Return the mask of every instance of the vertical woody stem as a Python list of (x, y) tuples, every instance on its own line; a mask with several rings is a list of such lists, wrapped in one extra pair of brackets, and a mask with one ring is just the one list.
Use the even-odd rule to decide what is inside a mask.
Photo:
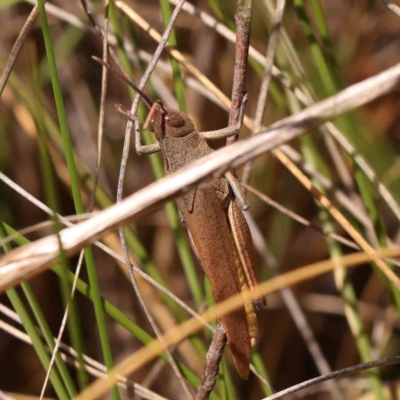
[[(232, 104), (229, 117), (229, 125), (233, 125), (237, 123), (239, 118), (239, 113), (242, 100), (244, 94), (244, 90), (247, 71), (248, 54), (250, 38), (251, 15), (252, 7), (252, 0), (238, 0), (238, 5), (237, 12), (235, 17), (236, 21), (236, 37), (235, 60), (232, 92), (231, 101), (232, 99)], [(227, 139), (227, 144), (231, 144), (237, 140), (237, 136), (232, 136)]]
[[(236, 35), (235, 60), (231, 101), (232, 99), (232, 104), (229, 116), (229, 125), (235, 125), (239, 119), (240, 110), (245, 90), (245, 83), (247, 71), (248, 54), (250, 38), (251, 12), (252, 10), (252, 0), (238, 0), (237, 5), (237, 12), (235, 17), (237, 34)], [(222, 324), (219, 320), (215, 335), (207, 353), (201, 385), (196, 396), (196, 400), (200, 400), (207, 399), (213, 388), (218, 375), (219, 365), (225, 347), (227, 342), (227, 338)], [(227, 145), (233, 143), (237, 140), (237, 136), (232, 136), (227, 138)]]
[(203, 375), (201, 385), (196, 395), (196, 400), (204, 400), (208, 399), (211, 392), (215, 384), (218, 374), (219, 366), (226, 343), (227, 339), (224, 328), (221, 322), (218, 321), (215, 334), (209, 348), (207, 352)]

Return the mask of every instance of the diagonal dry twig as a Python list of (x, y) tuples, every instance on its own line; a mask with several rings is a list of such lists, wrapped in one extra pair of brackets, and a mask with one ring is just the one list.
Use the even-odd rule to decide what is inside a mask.
[[(331, 181), (319, 172), (311, 165), (303, 160), (301, 155), (294, 149), (288, 145), (284, 145), (280, 150), (294, 162), (302, 166), (302, 169), (319, 182), (323, 187), (331, 192), (338, 202), (350, 212), (367, 230), (370, 229), (370, 222), (365, 214), (355, 206), (352, 206), (352, 202), (344, 192), (333, 187)], [(368, 178), (376, 187), (383, 199), (388, 205), (398, 220), (400, 220), (400, 208), (396, 201), (384, 184), (379, 181), (376, 174), (363, 157), (355, 151), (355, 150), (345, 137), (338, 130), (333, 123), (328, 122), (325, 124), (329, 129), (329, 131), (345, 149), (350, 155), (354, 155), (355, 161), (366, 174)], [(215, 30), (229, 41), (235, 42), (235, 34), (224, 25), (208, 14), (195, 8), (192, 4), (185, 2), (183, 8), (183, 10), (191, 15), (195, 15), (199, 17), (203, 23)], [(304, 92), (290, 81), (289, 77), (275, 66), (272, 66), (272, 73), (273, 77), (279, 80), (282, 85), (292, 92), (301, 103), (307, 106), (313, 104), (313, 100), (308, 90)], [(72, 14), (48, 2), (46, 9), (50, 14), (78, 28), (86, 30), (90, 29), (90, 27)], [(213, 94), (212, 89), (208, 90), (206, 86), (203, 86), (193, 78), (189, 76), (183, 76), (184, 80), (189, 86), (194, 88), (219, 106), (224, 107), (224, 103)], [(265, 64), (265, 57), (250, 45), (249, 55), (261, 64)], [(144, 61), (149, 62), (153, 56), (143, 50), (139, 50), (139, 55)], [(171, 70), (167, 64), (159, 60), (157, 67), (171, 74)], [(109, 36), (109, 43), (115, 45), (117, 40), (111, 33)], [(129, 55), (132, 51), (128, 42), (126, 48)], [(173, 4), (177, 5), (177, 0), (168, 0)], [(25, 0), (29, 3), (35, 4), (35, 0)], [(193, 76), (198, 76), (193, 72)]]
[[(214, 176), (219, 176), (230, 167), (234, 168), (284, 143), (297, 137), (327, 120), (352, 110), (389, 92), (398, 87), (400, 80), (400, 63), (377, 75), (351, 86), (335, 95), (273, 125), (269, 130), (235, 144), (216, 151), (212, 154), (203, 158), (184, 169), (148, 186), (125, 199), (119, 204), (112, 206), (93, 217), (73, 227), (65, 229), (60, 233), (63, 247), (68, 255), (74, 254), (83, 247), (93, 242), (105, 232), (125, 223), (133, 218), (147, 213), (166, 200), (172, 198), (196, 183)], [(45, 270), (57, 259), (59, 251), (57, 241), (53, 235), (30, 244), (11, 251), (0, 259), (0, 290), (4, 290)], [(397, 277), (393, 284), (400, 287)]]
[(400, 356), (396, 356), (387, 358), (366, 363), (360, 364), (346, 368), (306, 381), (287, 389), (281, 391), (273, 395), (267, 397), (262, 400), (276, 400), (301, 390), (308, 387), (324, 382), (328, 381), (332, 379), (341, 377), (375, 368), (387, 366), (396, 364), (400, 363)]
[(35, 5), (20, 32), (15, 42), (7, 61), (3, 71), (0, 77), (0, 98), (2, 94), (17, 58), (19, 54), (26, 39), (30, 33), (39, 14), (38, 7)]

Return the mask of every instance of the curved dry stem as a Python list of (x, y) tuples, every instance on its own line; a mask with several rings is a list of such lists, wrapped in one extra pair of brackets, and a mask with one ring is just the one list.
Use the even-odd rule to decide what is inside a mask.
[(301, 383), (292, 387), (279, 392), (265, 398), (262, 400), (276, 400), (299, 391), (306, 388), (329, 380), (346, 376), (357, 373), (374, 368), (382, 367), (400, 363), (400, 356), (396, 356), (387, 358), (357, 365), (339, 370)]
[[(202, 314), (202, 317), (207, 320), (211, 320), (231, 312), (242, 306), (243, 302), (256, 299), (259, 296), (269, 294), (279, 289), (299, 283), (306, 279), (310, 279), (331, 271), (336, 268), (337, 264), (332, 260), (319, 262), (284, 274), (261, 284), (252, 291), (246, 291), (220, 303), (212, 307)], [(97, 398), (115, 384), (118, 375), (126, 376), (139, 368), (157, 356), (158, 353), (164, 350), (163, 346), (159, 341), (154, 341), (128, 357), (123, 361), (109, 373), (106, 379), (96, 381), (88, 388), (77, 396), (75, 400), (87, 400)], [(163, 339), (164, 344), (170, 346), (175, 344), (184, 338), (196, 332), (200, 329), (196, 321), (189, 320), (176, 327), (165, 334)], [(349, 268), (371, 260), (370, 256), (362, 252), (339, 258), (340, 264)], [(397, 256), (400, 254), (400, 247), (376, 252), (375, 255), (380, 257)]]
[(382, 3), (386, 5), (386, 7), (396, 14), (396, 15), (400, 16), (400, 7), (392, 2), (392, 0), (381, 0)]
[[(309, 351), (320, 374), (331, 373), (331, 368), (319, 343), (293, 291), (291, 287), (283, 287), (280, 291), (281, 296), (291, 316)], [(270, 252), (260, 231), (254, 220), (251, 216), (247, 216), (249, 225), (251, 229), (253, 240), (256, 248), (265, 265), (267, 266), (274, 276), (278, 276), (279, 270), (278, 265), (276, 260), (272, 253)], [(341, 394), (336, 382), (330, 382), (327, 386), (331, 393), (332, 397), (338, 399), (342, 398)]]
[(8, 58), (3, 72), (0, 77), (0, 98), (2, 94), (17, 58), (26, 39), (30, 33), (39, 14), (38, 8), (35, 1), (35, 5), (20, 32), (16, 40), (14, 45)]

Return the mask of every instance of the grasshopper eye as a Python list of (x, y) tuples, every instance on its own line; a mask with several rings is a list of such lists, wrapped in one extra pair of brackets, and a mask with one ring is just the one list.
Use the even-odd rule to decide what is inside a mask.
[(165, 116), (165, 120), (166, 124), (172, 127), (180, 127), (184, 125), (184, 119), (178, 114), (174, 113), (170, 113)]

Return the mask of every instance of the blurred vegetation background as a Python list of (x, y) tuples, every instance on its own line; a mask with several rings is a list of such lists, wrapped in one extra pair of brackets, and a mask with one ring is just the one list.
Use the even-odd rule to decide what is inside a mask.
[[(0, 101), (0, 172), (45, 204), (66, 216), (89, 210), (96, 165), (102, 67), (91, 59), (91, 55), (102, 56), (102, 45), (79, 2), (50, 1), (47, 16), (50, 32), (43, 31), (43, 12), (26, 39)], [(400, 62), (400, 18), (381, 1), (295, 0), (286, 4), (274, 62), (295, 86), (309, 90), (316, 102)], [(296, 298), (331, 370), (399, 353), (398, 292), (371, 266), (366, 266), (347, 273), (341, 271), (293, 287)], [(97, 248), (91, 248), (101, 296), (121, 311), (104, 317), (106, 330), (99, 334), (99, 319), (83, 285), (78, 289), (63, 341), (104, 364), (104, 350), (116, 364), (155, 336), (136, 299), (123, 266)], [(206, 280), (188, 245), (185, 231), (181, 229), (175, 207), (172, 203), (127, 228), (128, 244), (135, 264), (198, 312), (213, 302)], [(317, 130), (291, 144), (304, 158), (333, 183), (327, 194), (356, 228), (377, 248), (398, 243), (399, 221), (353, 161), (340, 146), (337, 153), (342, 162), (342, 170), (332, 158), (333, 148)], [(259, 373), (267, 378), (274, 392), (321, 374), (310, 351), (279, 293), (269, 296), (267, 310), (259, 312), (259, 344), (253, 360)], [(395, 198), (399, 199), (400, 98), (398, 91), (334, 122), (360, 155), (366, 159)], [(317, 261), (354, 251), (300, 224), (248, 192), (252, 213), (280, 274)], [(1, 321), (23, 330), (47, 323), (51, 335), (57, 336), (72, 282), (62, 261), (59, 270), (46, 272), (23, 286), (1, 295)], [(175, 47), (228, 96), (231, 92), (235, 46), (195, 15), (182, 11), (175, 25)], [(227, 125), (228, 111), (210, 99), (209, 91), (177, 68), (165, 53), (146, 91), (154, 99), (161, 98), (166, 105), (178, 105), (190, 114), (200, 131), (222, 128)], [(344, 229), (333, 223), (294, 176), (269, 153), (255, 160), (250, 182), (253, 187), (312, 222), (345, 236)], [(38, 397), (45, 377), (46, 354), (41, 339), (32, 347), (4, 328), (0, 332), (0, 390)], [(113, 109), (117, 102), (129, 109), (133, 93), (111, 73), (107, 93), (101, 169), (95, 211), (115, 202), (126, 119)], [(0, 213), (2, 236), (33, 226), (34, 230), (5, 246), (3, 251), (53, 233), (53, 223), (38, 228), (36, 224), (53, 219), (1, 180)], [(114, 48), (133, 81), (138, 83), (156, 43), (112, 3), (110, 7), (110, 30), (119, 38)], [(336, 381), (344, 398), (391, 398), (398, 387), (399, 368), (395, 366)], [(4, 66), (12, 47), (32, 9), (32, 1), (0, 0), (0, 70)], [(253, 374), (247, 382), (239, 380), (230, 356), (226, 350), (220, 377), (212, 398), (258, 399), (270, 392)], [(172, 369), (160, 358), (134, 374), (132, 380), (171, 400), (187, 398)], [(184, 376), (195, 389), (202, 374), (204, 355), (212, 336), (206, 329), (173, 349)], [(159, 156), (137, 157), (132, 145), (123, 194), (129, 195), (163, 176)], [(141, 279), (143, 296), (163, 332), (189, 316), (184, 310)], [(272, 78), (263, 122), (265, 126), (303, 108), (279, 79)], [(60, 361), (45, 395), (69, 399), (92, 378)], [(272, 25), (271, 12), (276, 2), (254, 1), (251, 45), (265, 56)], [(163, 0), (125, 1), (155, 29), (162, 34), (169, 11), (169, 3)], [(199, 0), (190, 3), (234, 31), (235, 1)], [(249, 97), (246, 115), (254, 117), (264, 65), (250, 57), (246, 87)], [(62, 111), (56, 104), (44, 36), (51, 39), (64, 106)], [(333, 388), (322, 384), (300, 393), (310, 399), (332, 398)], [(90, 7), (100, 26), (104, 24), (104, 2), (92, 0)], [(272, 276), (271, 267), (260, 258), (258, 274), (261, 282)], [(121, 254), (118, 236), (109, 234), (102, 242)], [(6, 313), (7, 306), (25, 315), (23, 328)], [(77, 178), (65, 160), (70, 151), (75, 157)], [(347, 194), (348, 208), (338, 202), (335, 193), (339, 190)], [(72, 193), (73, 186), (81, 188), (82, 205)], [(77, 268), (78, 256), (68, 261), (71, 272)], [(85, 267), (79, 277), (92, 285)], [(65, 112), (68, 130), (60, 122), (60, 112)], [(364, 225), (356, 218), (357, 211), (367, 218)], [(62, 130), (71, 140), (71, 149), (62, 137)], [(139, 115), (143, 123), (147, 111), (141, 108)], [(243, 127), (240, 140), (251, 134)], [(121, 398), (128, 398), (127, 390), (120, 390)], [(105, 351), (100, 336), (109, 343)]]

